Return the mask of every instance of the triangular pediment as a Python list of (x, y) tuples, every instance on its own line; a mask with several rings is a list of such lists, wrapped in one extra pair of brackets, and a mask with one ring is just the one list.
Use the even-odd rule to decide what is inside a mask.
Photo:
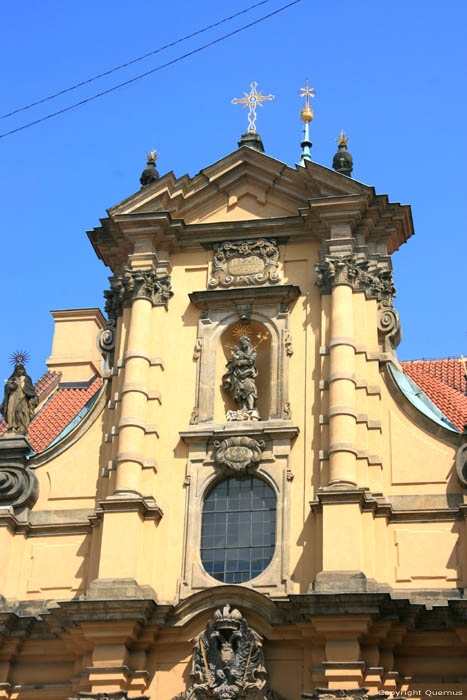
[(108, 211), (110, 215), (124, 215), (150, 213), (161, 211), (169, 212), (173, 218), (183, 219), (186, 224), (208, 223), (218, 221), (240, 221), (297, 215), (300, 209), (307, 207), (310, 199), (367, 193), (373, 189), (314, 162), (291, 167), (265, 154), (248, 147), (244, 146), (202, 170), (192, 178), (186, 175), (176, 179), (172, 171), (118, 204)]

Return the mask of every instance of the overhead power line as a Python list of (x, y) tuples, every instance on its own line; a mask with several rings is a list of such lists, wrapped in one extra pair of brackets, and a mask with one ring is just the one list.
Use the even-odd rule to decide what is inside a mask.
[(264, 16), (210, 42), (170, 61), (135, 77), (87, 98), (33, 121), (4, 133), (0, 135), (0, 139), (18, 132), (71, 110), (77, 107), (90, 102), (103, 96), (135, 82), (147, 76), (163, 69), (202, 51), (263, 21), (301, 2), (301, 0), (293, 0), (293, 1)]
[(48, 101), (81, 87), (145, 59), (203, 33), (235, 18), (271, 1), (269, 0), (261, 0), (261, 1), (215, 23), (213, 23), (201, 29), (145, 54), (97, 75), (66, 88), (46, 97), (14, 110), (0, 116), (0, 119), (9, 117)]

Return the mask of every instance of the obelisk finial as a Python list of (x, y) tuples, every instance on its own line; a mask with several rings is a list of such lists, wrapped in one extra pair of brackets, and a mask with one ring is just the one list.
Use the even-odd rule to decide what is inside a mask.
[(271, 95), (264, 96), (260, 90), (259, 94), (256, 89), (258, 85), (257, 81), (250, 84), (251, 89), (249, 94), (243, 91), (244, 97), (242, 98), (232, 98), (232, 104), (242, 104), (244, 108), (248, 106), (249, 107), (248, 120), (249, 124), (248, 129), (248, 133), (256, 133), (256, 128), (255, 124), (256, 120), (256, 107), (259, 106), (263, 107), (262, 102), (274, 99), (274, 95), (270, 94)]
[(305, 97), (305, 104), (301, 112), (301, 120), (305, 123), (304, 132), (304, 137), (301, 143), (302, 150), (300, 164), (305, 166), (305, 161), (311, 161), (311, 155), (310, 151), (312, 144), (309, 138), (309, 123), (313, 120), (314, 114), (309, 102), (309, 97), (315, 97), (315, 92), (314, 88), (309, 88), (308, 79), (307, 77), (305, 87), (300, 89), (301, 90), (300, 97)]

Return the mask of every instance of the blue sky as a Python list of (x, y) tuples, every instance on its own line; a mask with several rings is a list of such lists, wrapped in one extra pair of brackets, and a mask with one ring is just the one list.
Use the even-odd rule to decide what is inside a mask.
[[(466, 2), (366, 1), (320, 3), (302, 0), (291, 8), (204, 51), (68, 113), (0, 139), (3, 263), (0, 278), (3, 318), (0, 348), (0, 364), (6, 377), (9, 373), (8, 357), (16, 348), (27, 348), (32, 356), (28, 369), (34, 380), (45, 370), (44, 360), (50, 355), (53, 327), (49, 309), (102, 306), (109, 270), (97, 259), (84, 232), (96, 226), (110, 207), (139, 189), (139, 176), (145, 165), (145, 152), (155, 147), (160, 153), (158, 172), (192, 175), (236, 148), (237, 140), (247, 127), (246, 110), (231, 104), (255, 79), (266, 94), (276, 95), (259, 113), (257, 126), (268, 154), (293, 166), (299, 159), (301, 134), (299, 90), (308, 76), (317, 93), (311, 134), (313, 160), (330, 167), (340, 129), (349, 134), (349, 149), (354, 159), (354, 177), (399, 202), (411, 204), (416, 234), (393, 258), (397, 295), (395, 305), (401, 316), (403, 336), (399, 359), (467, 355), (467, 325), (464, 299), (466, 252), (465, 136), (467, 48), (465, 40)], [(158, 3), (154, 0), (78, 2), (30, 1), (6, 4), (3, 9), (1, 98), (3, 114), (125, 62), (248, 7), (248, 0)], [(269, 0), (264, 5), (213, 30), (45, 104), (0, 121), (1, 134), (153, 68), (283, 6), (287, 0)]]

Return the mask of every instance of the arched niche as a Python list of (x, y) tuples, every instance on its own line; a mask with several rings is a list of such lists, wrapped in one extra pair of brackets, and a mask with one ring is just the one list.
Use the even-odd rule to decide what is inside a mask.
[(254, 320), (247, 323), (236, 320), (224, 329), (219, 338), (216, 355), (216, 386), (214, 412), (214, 422), (219, 423), (224, 422), (228, 411), (235, 411), (237, 407), (233, 398), (229, 392), (223, 388), (222, 379), (227, 369), (227, 363), (231, 359), (233, 348), (238, 346), (240, 337), (247, 336), (251, 341), (257, 353), (256, 364), (258, 375), (255, 379), (258, 394), (257, 409), (262, 420), (268, 420), (271, 414), (271, 377), (273, 373), (271, 369), (272, 347), (273, 338), (270, 330), (261, 322)]
[(259, 398), (258, 409), (262, 420), (291, 419), (291, 411), (288, 399), (288, 369), (290, 357), (293, 351), (289, 328), (289, 305), (300, 295), (300, 289), (292, 284), (283, 286), (199, 292), (190, 293), (190, 298), (201, 310), (194, 357), (198, 367), (194, 406), (191, 424), (226, 423), (226, 411), (235, 407), (231, 398), (221, 391), (222, 378), (233, 341), (234, 328), (243, 325), (253, 334), (264, 330), (268, 338), (258, 346), (258, 384)]

